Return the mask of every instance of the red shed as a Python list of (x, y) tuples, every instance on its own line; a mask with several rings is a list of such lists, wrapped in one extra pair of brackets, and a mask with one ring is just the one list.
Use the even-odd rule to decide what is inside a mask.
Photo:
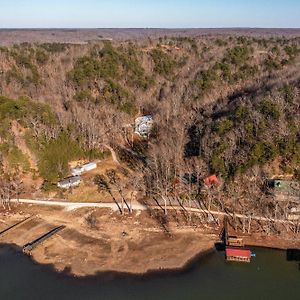
[(251, 256), (251, 252), (249, 249), (241, 248), (226, 247), (226, 260), (231, 261), (235, 261), (250, 262)]
[(204, 179), (204, 181), (205, 185), (209, 187), (213, 185), (219, 185), (220, 183), (216, 175), (211, 175), (213, 176), (210, 176)]

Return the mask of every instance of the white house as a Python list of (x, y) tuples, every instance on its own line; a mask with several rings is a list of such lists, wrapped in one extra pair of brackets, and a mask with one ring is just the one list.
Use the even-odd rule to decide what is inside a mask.
[(150, 133), (152, 129), (154, 121), (151, 115), (147, 115), (149, 116), (144, 116), (140, 117), (135, 120), (135, 133), (136, 133), (143, 137), (147, 137)]
[(57, 185), (59, 188), (68, 189), (72, 187), (75, 187), (79, 185), (81, 181), (81, 180), (80, 176), (73, 176), (64, 179), (58, 182)]
[(75, 168), (71, 170), (71, 172), (73, 176), (77, 176), (83, 174), (85, 172), (87, 172), (97, 168), (97, 164), (94, 162), (90, 162), (92, 163), (83, 164), (85, 165), (78, 166)]

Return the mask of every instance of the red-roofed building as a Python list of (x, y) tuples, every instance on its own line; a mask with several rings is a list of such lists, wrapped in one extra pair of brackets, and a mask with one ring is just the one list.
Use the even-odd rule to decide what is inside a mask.
[(246, 262), (250, 262), (251, 256), (251, 252), (249, 249), (241, 248), (226, 247), (226, 260), (229, 261), (235, 261)]
[(216, 186), (220, 185), (220, 182), (216, 175), (211, 175), (213, 176), (210, 176), (204, 179), (204, 184), (208, 187), (210, 187), (214, 185)]

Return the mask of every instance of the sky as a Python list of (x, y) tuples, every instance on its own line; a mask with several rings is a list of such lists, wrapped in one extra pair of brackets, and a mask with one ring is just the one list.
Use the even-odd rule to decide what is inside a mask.
[(232, 27), (289, 28), (300, 28), (300, 0), (193, 0), (0, 0), (0, 28), (209, 28)]

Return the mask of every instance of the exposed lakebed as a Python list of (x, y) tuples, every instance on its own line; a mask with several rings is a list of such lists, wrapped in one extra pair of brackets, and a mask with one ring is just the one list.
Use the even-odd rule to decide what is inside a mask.
[(226, 263), (222, 252), (216, 252), (201, 258), (185, 271), (165, 274), (154, 274), (150, 276), (135, 276), (111, 274), (104, 274), (90, 278), (76, 278), (56, 273), (48, 266), (39, 265), (10, 246), (0, 246), (0, 298), (5, 300), (26, 299), (108, 299), (112, 300), (119, 299), (140, 299), (173, 299), (268, 299), (300, 299), (300, 273), (298, 263), (294, 261), (287, 261), (286, 252), (282, 251), (258, 248), (254, 249), (256, 256), (250, 264)]

